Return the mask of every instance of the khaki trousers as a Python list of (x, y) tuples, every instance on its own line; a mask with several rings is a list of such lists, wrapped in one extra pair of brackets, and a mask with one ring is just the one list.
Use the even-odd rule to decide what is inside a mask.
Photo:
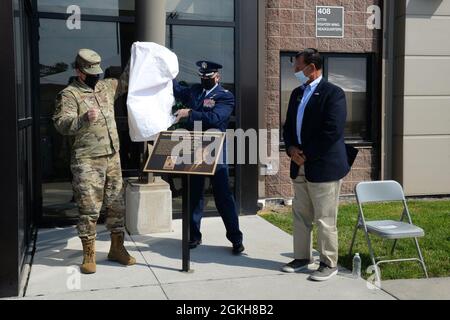
[(338, 261), (338, 239), (337, 220), (339, 205), (339, 196), (343, 180), (329, 183), (311, 183), (306, 180), (304, 167), (301, 167), (299, 177), (294, 182), (295, 198), (293, 202), (294, 220), (294, 251), (295, 259), (313, 261), (312, 248), (313, 250), (313, 226), (317, 224), (318, 232), (318, 247), (317, 249), (320, 253), (320, 260), (328, 266), (333, 268), (337, 267)]

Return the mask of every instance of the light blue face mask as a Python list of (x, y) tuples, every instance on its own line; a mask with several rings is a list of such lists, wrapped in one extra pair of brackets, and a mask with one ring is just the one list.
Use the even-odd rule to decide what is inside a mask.
[(310, 78), (309, 78), (305, 75), (303, 69), (302, 71), (295, 73), (296, 78), (297, 78), (300, 83), (300, 85), (305, 85), (309, 80), (310, 82)]

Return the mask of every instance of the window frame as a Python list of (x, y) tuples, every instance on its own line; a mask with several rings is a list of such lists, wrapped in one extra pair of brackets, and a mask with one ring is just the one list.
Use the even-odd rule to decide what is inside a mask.
[[(359, 139), (355, 137), (351, 137), (345, 136), (346, 143), (350, 144), (357, 147), (371, 147), (375, 144), (373, 116), (377, 103), (375, 97), (375, 91), (376, 91), (374, 78), (373, 76), (376, 71), (375, 65), (374, 64), (375, 58), (373, 53), (348, 53), (326, 52), (321, 52), (323, 60), (323, 78), (328, 81), (329, 61), (330, 58), (365, 58), (367, 62), (367, 68), (366, 75), (367, 87), (366, 98), (367, 102), (366, 107), (366, 115), (367, 131), (366, 136)], [(280, 51), (280, 77), (282, 77), (282, 59), (286, 57), (294, 58), (298, 52), (286, 51)], [(282, 114), (281, 110), (282, 104), (282, 81), (280, 81), (279, 88), (280, 96), (279, 94), (280, 122), (280, 130), (283, 125), (282, 121)], [(285, 144), (282, 135), (280, 135), (280, 149), (285, 151)]]

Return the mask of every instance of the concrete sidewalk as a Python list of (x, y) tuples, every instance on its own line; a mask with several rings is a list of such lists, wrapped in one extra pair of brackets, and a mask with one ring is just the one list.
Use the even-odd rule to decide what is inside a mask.
[(369, 290), (365, 281), (352, 279), (347, 271), (341, 270), (339, 276), (326, 283), (315, 283), (307, 280), (309, 272), (291, 275), (284, 274), (278, 270), (282, 265), (292, 260), (292, 237), (259, 217), (241, 217), (241, 226), (245, 236), (246, 254), (239, 257), (232, 256), (230, 246), (225, 237), (225, 229), (220, 218), (205, 219), (203, 224), (204, 238), (204, 245), (192, 251), (192, 274), (181, 273), (181, 221), (174, 221), (174, 233), (148, 236), (127, 237), (127, 247), (137, 259), (138, 264), (128, 269), (106, 261), (109, 248), (109, 235), (102, 228), (97, 243), (97, 253), (98, 273), (90, 276), (79, 275), (78, 266), (81, 261), (81, 245), (74, 228), (43, 230), (39, 232), (36, 252), (25, 297), (25, 299), (64, 300), (92, 299), (105, 300), (123, 299), (144, 300), (204, 300), (307, 300), (324, 299), (393, 300), (392, 296), (381, 290)]
[(399, 300), (450, 300), (450, 278), (437, 278), (435, 279), (404, 280), (395, 280), (382, 282), (383, 291), (384, 290)]

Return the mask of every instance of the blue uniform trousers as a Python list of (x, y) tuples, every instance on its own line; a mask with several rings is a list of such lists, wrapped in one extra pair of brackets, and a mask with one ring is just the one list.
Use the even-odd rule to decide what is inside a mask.
[[(243, 235), (239, 227), (239, 219), (235, 201), (232, 193), (229, 187), (229, 172), (228, 165), (220, 164), (217, 167), (216, 174), (210, 178), (211, 180), (216, 207), (225, 225), (227, 238), (232, 244), (237, 245), (242, 244), (243, 240)], [(190, 196), (192, 217), (191, 218), (191, 240), (202, 240), (201, 227), (201, 221), (203, 216), (204, 204), (204, 189), (206, 176), (201, 176), (193, 175), (191, 178), (190, 191), (191, 189), (191, 198)]]

